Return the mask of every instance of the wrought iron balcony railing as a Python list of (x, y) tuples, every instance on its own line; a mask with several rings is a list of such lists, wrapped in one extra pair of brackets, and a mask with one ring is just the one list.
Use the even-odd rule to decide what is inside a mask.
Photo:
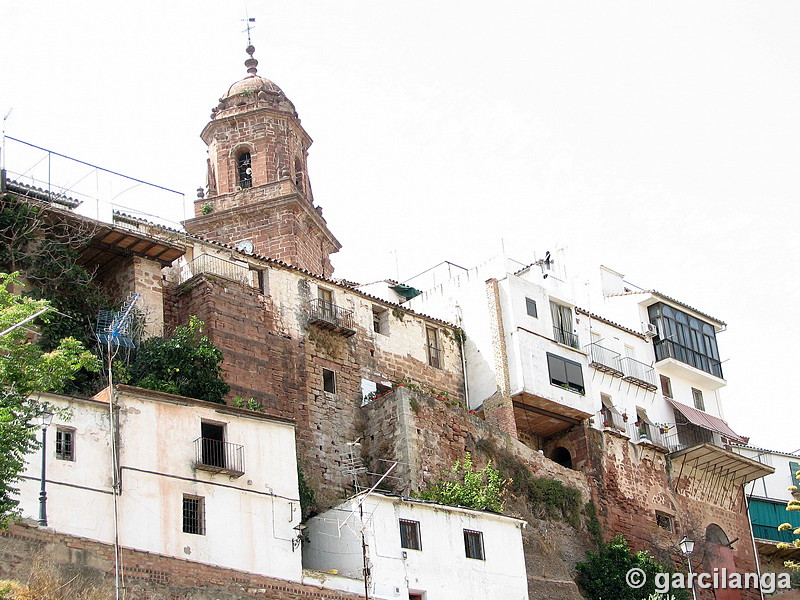
[(595, 417), (595, 421), (602, 427), (616, 430), (622, 433), (626, 433), (627, 425), (620, 414), (616, 411), (605, 407), (599, 411)]
[(199, 274), (209, 274), (214, 275), (246, 285), (250, 285), (250, 276), (249, 269), (245, 266), (228, 261), (212, 255), (205, 254), (201, 254), (181, 268), (180, 277), (180, 284)]
[(589, 366), (602, 372), (607, 373), (615, 377), (622, 377), (624, 374), (619, 363), (620, 358), (620, 354), (595, 343), (592, 343), (584, 348), (590, 356), (590, 361)]
[(656, 373), (652, 366), (629, 357), (623, 357), (619, 359), (620, 367), (623, 373), (623, 380), (635, 385), (654, 392), (658, 387), (656, 381)]
[(665, 450), (670, 450), (668, 440), (663, 428), (646, 422), (637, 422), (639, 423), (628, 424), (628, 434), (631, 440), (647, 441)]
[(719, 378), (723, 378), (721, 366), (721, 362), (697, 351), (668, 339), (666, 340), (655, 340), (654, 347), (656, 361), (672, 358), (715, 376)]
[(356, 333), (353, 311), (338, 306), (329, 301), (318, 299), (314, 299), (309, 302), (309, 324), (313, 323), (325, 328), (334, 330), (346, 336), (350, 336)]
[(215, 473), (222, 473), (237, 477), (244, 474), (244, 446), (209, 438), (200, 437), (194, 441), (195, 451), (194, 469)]
[(556, 326), (553, 327), (555, 341), (562, 344), (567, 345), (575, 349), (579, 349), (579, 343), (578, 336), (571, 332), (562, 329)]

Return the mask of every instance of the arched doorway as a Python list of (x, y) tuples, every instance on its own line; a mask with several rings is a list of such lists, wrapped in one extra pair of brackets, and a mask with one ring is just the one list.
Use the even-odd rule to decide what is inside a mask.
[(551, 452), (550, 459), (564, 467), (571, 469), (573, 468), (571, 454), (566, 448), (562, 447), (557, 447)]
[[(709, 559), (709, 566), (708, 570), (712, 573), (715, 568), (722, 574), (722, 569), (726, 569), (728, 574), (737, 572), (734, 555), (729, 538), (723, 529), (715, 523), (711, 523), (706, 527), (705, 538)], [(718, 589), (714, 590), (716, 600), (741, 600), (741, 589)]]

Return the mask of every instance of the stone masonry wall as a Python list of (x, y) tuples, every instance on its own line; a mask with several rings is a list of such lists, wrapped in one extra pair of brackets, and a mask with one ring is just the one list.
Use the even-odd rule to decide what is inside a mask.
[[(439, 370), (412, 356), (389, 351), (375, 341), (364, 327), (356, 323), (356, 334), (349, 336), (305, 323), (304, 297), (310, 297), (305, 280), (297, 276), (294, 285), (297, 296), (280, 303), (278, 289), (274, 295), (262, 295), (254, 288), (210, 275), (186, 281), (169, 294), (175, 301), (168, 314), (174, 314), (178, 323), (185, 323), (192, 314), (204, 321), (207, 335), (224, 352), (224, 376), (231, 387), (228, 402), (237, 396), (247, 399), (252, 397), (263, 405), (267, 414), (288, 418), (296, 421), (299, 459), (321, 506), (332, 505), (352, 492), (351, 477), (343, 471), (342, 458), (348, 455), (349, 443), (361, 436), (363, 428), (361, 421), (362, 380), (389, 381), (409, 377), (421, 384), (450, 394), (458, 400), (463, 396), (463, 383), (457, 349), (451, 333), (441, 341), (448, 368)], [(323, 368), (335, 372), (335, 393), (323, 390)], [(419, 328), (419, 349), (423, 348), (424, 330)], [(397, 336), (406, 331), (397, 326)], [(404, 316), (405, 323), (410, 323), (411, 316)]]
[[(737, 539), (732, 555), (738, 573), (755, 572), (756, 565), (750, 535), (748, 517), (739, 486), (738, 490), (718, 479), (708, 480), (695, 474), (692, 486), (684, 475), (679, 482), (665, 453), (652, 446), (631, 443), (625, 436), (584, 426), (574, 429), (559, 439), (550, 441), (548, 450), (560, 445), (572, 453), (573, 465), (587, 473), (606, 539), (621, 533), (635, 550), (649, 550), (662, 560), (670, 560), (681, 569), (685, 567), (685, 560), (677, 547), (684, 534), (697, 541), (693, 564), (697, 571), (713, 572), (714, 566), (721, 567), (723, 549), (705, 541), (707, 527), (712, 524), (719, 526), (731, 541)], [(656, 511), (673, 518), (673, 532), (658, 526), (656, 519)], [(740, 596), (728, 589), (729, 598), (756, 599), (760, 596), (755, 590), (742, 590)], [(697, 590), (699, 600), (712, 599), (711, 590)], [(710, 489), (720, 490), (709, 494)]]
[[(124, 568), (125, 596), (127, 600), (243, 600), (252, 598), (278, 600), (348, 600), (362, 597), (315, 586), (273, 578), (126, 548), (122, 548), (121, 556)], [(77, 576), (82, 577), (91, 587), (108, 590), (108, 597), (114, 597), (114, 547), (78, 537), (61, 534), (23, 523), (13, 525), (7, 530), (0, 532), (0, 578), (26, 581), (33, 564), (37, 558), (60, 569), (67, 581)]]

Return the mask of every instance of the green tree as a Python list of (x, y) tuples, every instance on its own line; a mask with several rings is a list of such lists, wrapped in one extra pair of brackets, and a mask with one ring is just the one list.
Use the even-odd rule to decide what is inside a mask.
[(490, 461), (482, 470), (476, 470), (472, 462), (471, 456), (468, 452), (463, 460), (456, 461), (446, 478), (440, 479), (419, 495), (421, 499), (435, 501), (447, 504), (467, 507), (495, 512), (501, 512), (504, 505), (504, 497), (507, 484), (507, 480), (503, 479), (498, 471), (492, 467)]
[(195, 316), (191, 316), (187, 326), (177, 327), (170, 338), (158, 337), (148, 339), (141, 344), (124, 380), (132, 385), (148, 389), (224, 404), (223, 397), (231, 390), (223, 377), (221, 365), (223, 354), (203, 332), (203, 322)]
[[(659, 563), (648, 551), (632, 552), (623, 536), (617, 535), (595, 552), (587, 552), (587, 560), (576, 565), (578, 576), (577, 580), (590, 600), (612, 599), (617, 600), (644, 600), (652, 598), (673, 598), (677, 600), (684, 600), (688, 597), (686, 589), (671, 590), (666, 594), (661, 595), (656, 592), (656, 573), (672, 574), (674, 570), (671, 565)], [(645, 584), (639, 588), (629, 586), (625, 577), (631, 569), (641, 569), (645, 575)]]
[[(800, 537), (796, 537), (791, 543), (781, 542), (776, 545), (778, 550), (800, 549)], [(789, 522), (781, 524), (778, 528), (779, 531), (790, 531), (796, 536), (800, 536), (800, 527), (795, 527)], [(786, 510), (790, 512), (800, 511), (800, 500), (794, 499), (787, 504)], [(795, 498), (800, 484), (800, 470), (794, 471), (794, 476), (797, 481), (797, 485), (792, 485), (788, 488), (793, 494)], [(800, 572), (800, 562), (793, 560), (787, 560), (784, 564), (785, 566)]]
[[(24, 327), (12, 328), (50, 305), (46, 301), (30, 299), (13, 293), (12, 289), (18, 285), (16, 275), (0, 274), (0, 332), (7, 332), (0, 336), (0, 526), (5, 526), (17, 513), (18, 501), (13, 498), (26, 455), (35, 450), (38, 444), (35, 436), (37, 428), (31, 422), (42, 409), (37, 392), (61, 392), (80, 369), (98, 370), (97, 358), (73, 338), (63, 338), (50, 352), (44, 352), (41, 347), (31, 342), (28, 330)], [(40, 318), (45, 323), (60, 317), (46, 311)]]

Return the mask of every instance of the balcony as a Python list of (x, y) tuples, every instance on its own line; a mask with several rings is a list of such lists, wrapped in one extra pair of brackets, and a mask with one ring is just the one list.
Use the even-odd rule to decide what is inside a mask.
[(193, 465), (195, 469), (217, 474), (226, 474), (232, 477), (241, 477), (244, 473), (244, 446), (215, 439), (201, 437), (194, 440), (195, 452), (195, 460)]
[(250, 284), (250, 273), (248, 267), (222, 259), (213, 255), (201, 254), (181, 268), (180, 273), (180, 284), (200, 274), (217, 276), (246, 285)]
[(648, 391), (655, 391), (658, 387), (656, 381), (656, 374), (652, 366), (629, 357), (619, 358), (620, 369), (623, 373), (622, 379), (634, 385), (645, 389)]
[(356, 332), (353, 311), (343, 308), (325, 300), (315, 299), (309, 302), (308, 308), (309, 318), (308, 323), (317, 325), (319, 327), (333, 331), (347, 337), (354, 335)]
[(590, 358), (589, 366), (601, 372), (609, 374), (615, 377), (623, 377), (624, 373), (620, 369), (620, 354), (609, 349), (603, 347), (594, 342), (585, 347), (585, 351), (589, 354)]
[(627, 431), (631, 441), (637, 440), (641, 442), (646, 442), (656, 446), (664, 450), (669, 450), (669, 442), (663, 428), (653, 424), (642, 421), (628, 425)]
[(553, 327), (554, 334), (554, 338), (556, 342), (569, 346), (575, 349), (579, 349), (579, 343), (578, 336), (571, 332), (562, 329), (556, 326)]
[(614, 409), (604, 406), (594, 417), (596, 421), (602, 428), (615, 430), (620, 433), (626, 434), (627, 425), (618, 411)]
[(654, 347), (655, 357), (660, 371), (667, 375), (686, 379), (691, 383), (703, 387), (715, 390), (725, 385), (720, 361), (695, 351), (671, 340), (654, 340)]

